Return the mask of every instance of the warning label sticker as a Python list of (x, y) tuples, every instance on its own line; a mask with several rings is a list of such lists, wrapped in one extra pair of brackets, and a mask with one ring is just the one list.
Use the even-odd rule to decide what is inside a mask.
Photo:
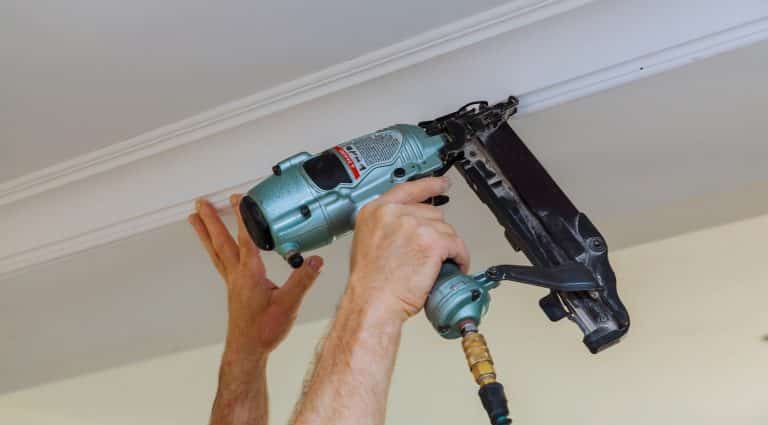
[(360, 175), (360, 171), (358, 167), (357, 168), (357, 163), (347, 151), (343, 147), (339, 146), (335, 146), (334, 148), (341, 158), (344, 160), (345, 164), (350, 171), (355, 180), (359, 179)]
[(389, 162), (396, 155), (400, 148), (402, 141), (402, 134), (396, 131), (386, 130), (364, 136), (341, 145), (335, 146), (335, 150), (344, 162), (355, 180), (359, 179), (368, 169), (378, 164)]

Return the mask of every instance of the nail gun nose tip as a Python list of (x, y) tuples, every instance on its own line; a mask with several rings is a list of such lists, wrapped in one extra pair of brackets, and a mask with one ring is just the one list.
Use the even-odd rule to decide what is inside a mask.
[(244, 196), (240, 203), (240, 213), (245, 226), (249, 234), (256, 244), (260, 249), (269, 251), (275, 248), (275, 243), (266, 218), (262, 210), (256, 201), (249, 196)]

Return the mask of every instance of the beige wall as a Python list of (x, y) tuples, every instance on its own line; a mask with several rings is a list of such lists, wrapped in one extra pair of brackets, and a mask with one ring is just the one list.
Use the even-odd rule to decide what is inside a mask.
[[(768, 344), (760, 339), (768, 330), (768, 272), (766, 265), (765, 236), (768, 232), (768, 216), (762, 217), (614, 252), (612, 259), (620, 280), (622, 295), (633, 316), (632, 330), (624, 343), (594, 357), (581, 346), (579, 332), (571, 323), (549, 324), (536, 305), (540, 289), (510, 286), (497, 289), (484, 329), (495, 356), (502, 381), (508, 389), (513, 417), (518, 424), (550, 424), (565, 420), (572, 424), (722, 423), (737, 424), (768, 424)], [(212, 346), (43, 386), (0, 397), (0, 424), (138, 424), (157, 425), (206, 423), (215, 386), (220, 346)], [(421, 316), (408, 323), (390, 397), (389, 424), (481, 424), (486, 422), (457, 342), (438, 339)], [(313, 349), (328, 322), (322, 321), (300, 325), (273, 356), (270, 373), (273, 424), (285, 423), (297, 394)]]

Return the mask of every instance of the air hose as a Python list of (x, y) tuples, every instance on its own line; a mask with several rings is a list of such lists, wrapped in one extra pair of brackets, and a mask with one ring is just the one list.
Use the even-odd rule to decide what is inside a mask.
[(490, 420), (491, 425), (508, 425), (512, 423), (510, 417), (503, 385), (497, 381), (493, 361), (484, 337), (478, 331), (476, 324), (472, 321), (468, 321), (461, 324), (462, 342), (463, 350), (471, 372), (476, 382), (480, 386), (478, 394)]

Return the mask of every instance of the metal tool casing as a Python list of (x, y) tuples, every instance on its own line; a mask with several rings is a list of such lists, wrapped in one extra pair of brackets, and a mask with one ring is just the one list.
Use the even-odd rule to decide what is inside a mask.
[(265, 250), (275, 250), (286, 259), (292, 255), (314, 249), (331, 243), (335, 237), (353, 229), (355, 217), (361, 208), (396, 184), (433, 173), (444, 166), (439, 153), (445, 142), (441, 136), (429, 136), (421, 127), (410, 125), (395, 125), (333, 147), (317, 155), (303, 152), (283, 160), (273, 168), (274, 173), (251, 189), (241, 208), (244, 220), (253, 239)]
[(425, 304), (425, 314), (432, 325), (442, 337), (449, 339), (459, 338), (461, 334), (460, 326), (462, 322), (471, 321), (478, 325), (488, 309), (490, 301), (490, 290), (498, 286), (498, 282), (487, 279), (484, 273), (473, 276), (463, 274), (455, 263), (445, 262)]

